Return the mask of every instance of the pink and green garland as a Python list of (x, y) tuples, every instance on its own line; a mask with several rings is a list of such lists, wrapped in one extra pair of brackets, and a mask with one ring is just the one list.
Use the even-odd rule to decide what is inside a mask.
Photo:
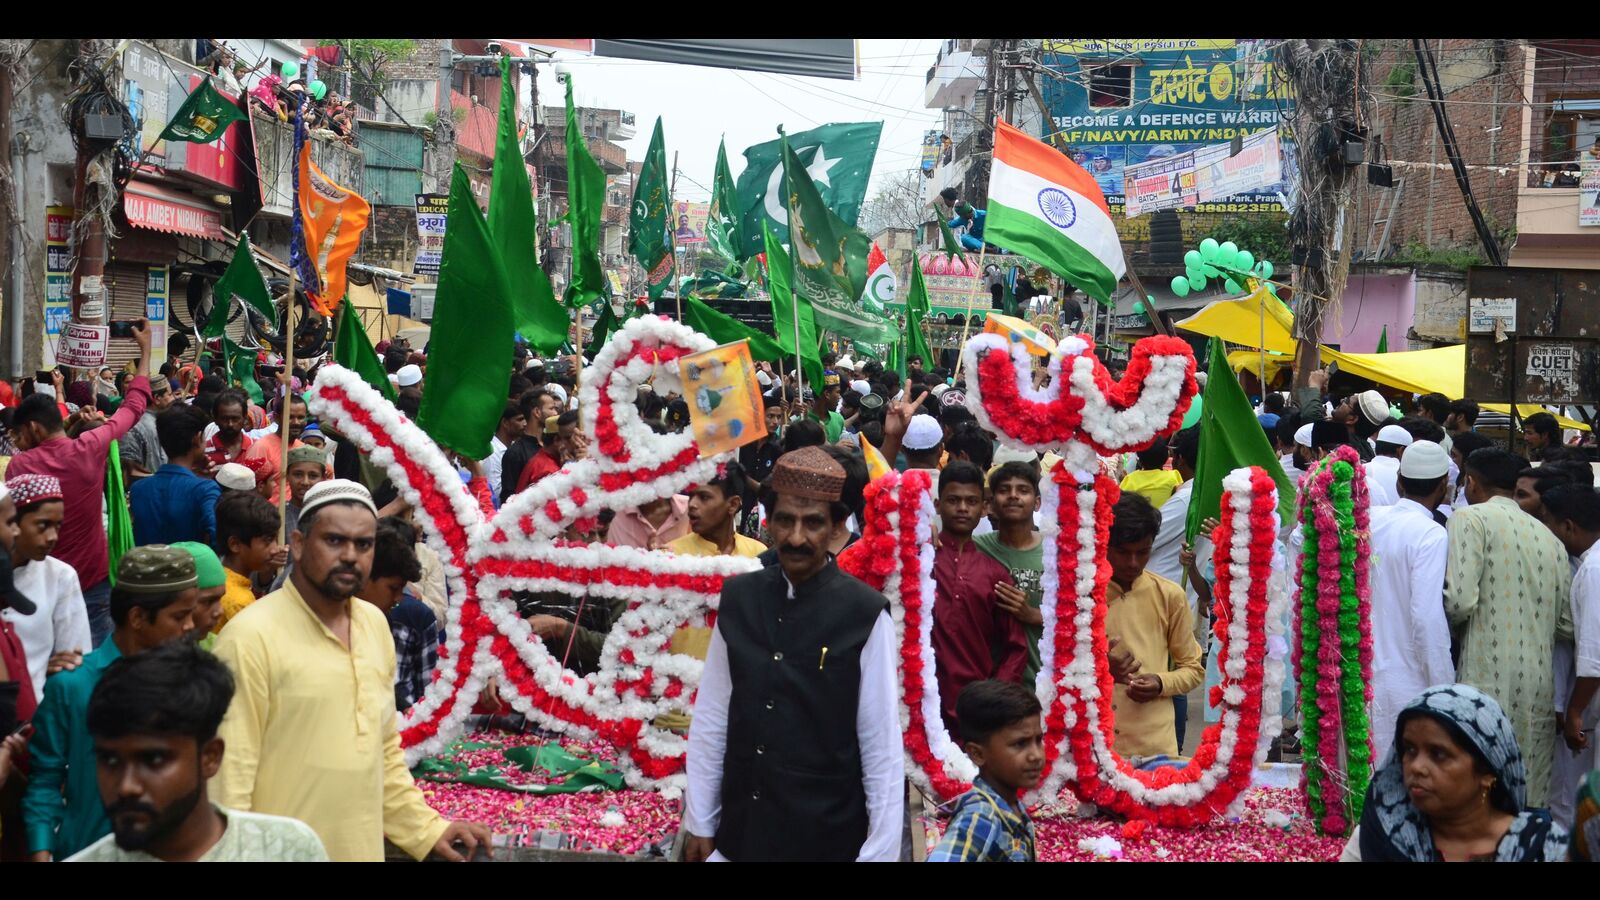
[(1309, 814), (1324, 835), (1345, 835), (1359, 818), (1371, 770), (1372, 749), (1366, 706), (1371, 700), (1370, 559), (1369, 503), (1364, 469), (1355, 450), (1346, 445), (1317, 464), (1302, 480), (1303, 499), (1299, 513), (1305, 543), (1300, 570), (1301, 591), (1297, 622), (1300, 638), (1295, 659), (1300, 685), (1305, 788)]

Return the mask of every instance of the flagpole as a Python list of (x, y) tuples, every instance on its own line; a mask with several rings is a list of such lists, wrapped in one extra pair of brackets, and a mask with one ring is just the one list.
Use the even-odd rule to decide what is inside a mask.
[(959, 342), (956, 348), (957, 352), (957, 360), (952, 379), (959, 379), (964, 358), (964, 347), (970, 328), (977, 290), (983, 276), (983, 268), (987, 250), (987, 243), (983, 243), (977, 265), (977, 274), (969, 291), (963, 327)]
[(800, 400), (804, 402), (804, 375), (802, 359), (802, 347), (800, 338), (801, 334), (798, 311), (799, 295), (794, 289), (791, 275), (790, 289), (791, 293), (791, 309), (793, 324), (797, 368), (796, 372), (797, 382), (797, 395)]
[(295, 319), (297, 287), (296, 273), (291, 265), (288, 297), (285, 318), (286, 323), (284, 381), (278, 416), (278, 435), (280, 439), (279, 498), (278, 503), (280, 516), (279, 544), (287, 541), (287, 525), (286, 508), (288, 492), (288, 462), (291, 440), (288, 433), (289, 399), (291, 393), (295, 355)]

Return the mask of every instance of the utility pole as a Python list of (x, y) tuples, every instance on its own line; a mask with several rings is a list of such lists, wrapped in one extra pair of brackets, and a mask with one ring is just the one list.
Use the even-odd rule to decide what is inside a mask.
[(104, 284), (104, 272), (107, 253), (106, 231), (111, 210), (118, 200), (113, 179), (116, 138), (107, 139), (105, 132), (94, 133), (95, 123), (103, 124), (110, 116), (88, 113), (90, 100), (101, 96), (115, 105), (116, 98), (104, 95), (99, 85), (112, 83), (111, 41), (86, 39), (81, 42), (77, 63), (78, 83), (68, 103), (67, 122), (77, 148), (74, 195), (77, 220), (74, 230), (74, 269), (72, 279), (72, 319), (83, 324), (103, 324), (109, 316), (108, 293)]
[(436, 181), (436, 191), (447, 194), (450, 190), (455, 154), (455, 142), (453, 108), (451, 95), (456, 58), (451, 39), (446, 38), (441, 41), (439, 49), (438, 80), (434, 130), (434, 174)]
[(14, 50), (8, 42), (4, 52), (0, 54), (0, 193), (0, 244), (0, 264), (4, 265), (6, 276), (3, 292), (5, 328), (9, 346), (8, 353), (10, 376), (23, 375), (21, 352), (23, 319), (22, 284), (23, 256), (14, 212), (17, 195), (15, 188), (16, 171), (13, 163), (11, 150), (13, 136), (11, 124), (14, 81), (13, 76)]
[(1338, 302), (1346, 285), (1350, 262), (1348, 242), (1351, 222), (1352, 176), (1364, 158), (1364, 139), (1358, 127), (1357, 98), (1360, 91), (1359, 53), (1354, 40), (1295, 40), (1285, 41), (1276, 58), (1295, 91), (1292, 119), (1293, 137), (1299, 149), (1300, 186), (1298, 202), (1288, 222), (1296, 269), (1294, 333), (1297, 342), (1293, 383), (1296, 389), (1308, 387), (1310, 373), (1320, 366), (1319, 342), (1326, 305)]

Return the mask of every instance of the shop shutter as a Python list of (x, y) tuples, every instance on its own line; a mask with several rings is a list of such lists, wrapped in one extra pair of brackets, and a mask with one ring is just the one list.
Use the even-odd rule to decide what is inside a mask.
[[(149, 266), (143, 263), (113, 262), (106, 265), (105, 276), (111, 299), (110, 320), (116, 320), (147, 318), (147, 282)], [(107, 365), (117, 368), (138, 358), (138, 344), (134, 339), (112, 337), (108, 342)], [(159, 335), (161, 343), (164, 348), (165, 337)]]

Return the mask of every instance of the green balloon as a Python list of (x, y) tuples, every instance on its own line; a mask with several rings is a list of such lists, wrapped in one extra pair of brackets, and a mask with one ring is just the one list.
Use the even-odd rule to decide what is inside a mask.
[(1237, 255), (1239, 249), (1235, 242), (1231, 241), (1221, 243), (1220, 248), (1221, 253), (1231, 258)]
[(1183, 277), (1174, 277), (1171, 282), (1171, 290), (1179, 298), (1186, 297), (1191, 291), (1190, 280)]
[(1241, 271), (1251, 271), (1255, 265), (1255, 260), (1252, 254), (1248, 251), (1241, 250), (1237, 257), (1237, 269)]
[(1191, 276), (1187, 279), (1190, 289), (1196, 291), (1204, 290), (1206, 286), (1206, 278), (1196, 278)]
[(299, 66), (295, 61), (289, 61), (282, 64), (281, 71), (282, 77), (287, 81), (291, 81), (298, 77), (300, 71)]
[(1268, 260), (1263, 260), (1260, 265), (1263, 277), (1268, 279), (1272, 278), (1274, 270), (1272, 263)]
[(1197, 269), (1202, 264), (1203, 260), (1200, 252), (1195, 250), (1190, 250), (1184, 254), (1184, 261), (1186, 269)]
[(1143, 314), (1147, 310), (1143, 301), (1136, 301), (1133, 306), (1134, 313), (1139, 314)]
[(314, 98), (319, 101), (325, 98), (328, 88), (322, 80), (318, 79), (312, 81), (309, 86), (311, 92)]
[(1215, 259), (1219, 246), (1218, 242), (1209, 237), (1202, 240), (1199, 246), (1199, 250), (1202, 260), (1206, 262), (1211, 262)]
[(1190, 407), (1183, 420), (1181, 427), (1185, 429), (1191, 427), (1199, 422), (1202, 415), (1203, 403), (1202, 396), (1198, 395), (1193, 397)]
[(1220, 276), (1220, 269), (1215, 265), (1207, 263), (1202, 265), (1202, 275), (1209, 278), (1214, 278)]
[(1204, 278), (1205, 276), (1202, 268), (1197, 267), (1195, 268), (1186, 268), (1185, 273), (1185, 277), (1190, 278)]
[(1231, 278), (1225, 279), (1224, 286), (1229, 293), (1239, 293), (1241, 290), (1240, 286)]

